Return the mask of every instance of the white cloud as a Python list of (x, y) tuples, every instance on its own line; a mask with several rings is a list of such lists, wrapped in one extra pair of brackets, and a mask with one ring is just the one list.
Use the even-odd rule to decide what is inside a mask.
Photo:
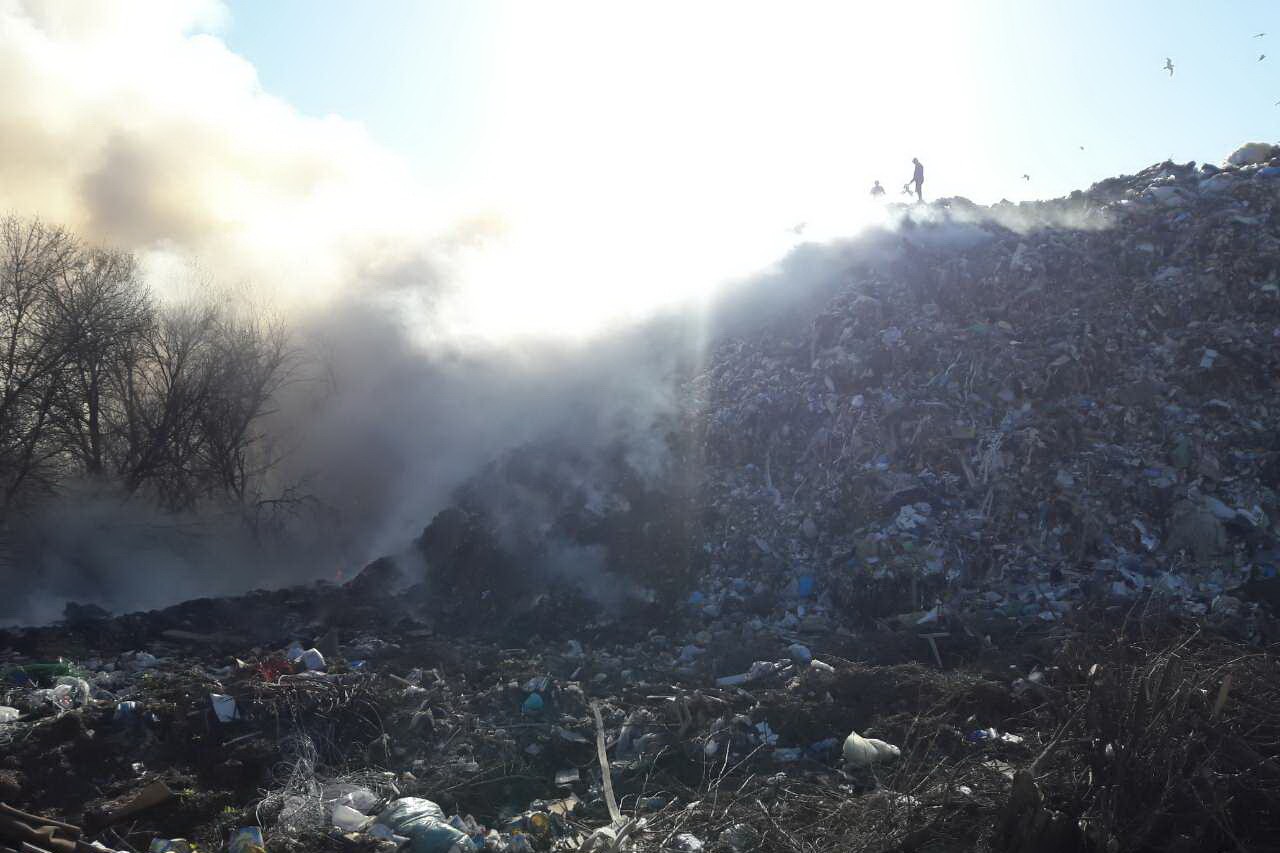
[(363, 270), (419, 257), (429, 227), (421, 192), (414, 192), (404, 164), (370, 138), (361, 126), (335, 116), (312, 118), (264, 91), (251, 64), (228, 49), (215, 31), (226, 20), (226, 8), (213, 0), (130, 2), (111, 0), (0, 0), (0, 79), (5, 80), (5, 97), (0, 100), (0, 210), (60, 222), (89, 238), (136, 251), (158, 268), (171, 268), (175, 258), (196, 260), (223, 281), (250, 280), (256, 288), (288, 299), (328, 295)]

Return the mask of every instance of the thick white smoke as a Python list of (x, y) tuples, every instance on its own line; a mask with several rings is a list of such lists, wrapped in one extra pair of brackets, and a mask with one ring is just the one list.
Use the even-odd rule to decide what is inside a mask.
[(183, 269), (194, 259), (224, 282), (246, 281), (274, 301), (315, 303), (352, 284), (369, 270), (416, 262), (431, 242), (430, 199), (414, 189), (403, 164), (369, 137), (362, 127), (338, 117), (310, 118), (262, 89), (253, 67), (214, 34), (227, 11), (215, 0), (0, 0), (0, 79), (5, 80), (5, 96), (0, 99), (0, 210), (63, 224), (89, 239), (139, 253), (163, 288), (166, 269)]
[[(430, 192), (414, 185), (404, 165), (355, 124), (336, 117), (310, 118), (262, 89), (253, 67), (216, 36), (227, 10), (215, 0), (0, 0), (0, 211), (66, 225), (86, 239), (137, 253), (159, 294), (177, 298), (195, 269), (285, 314), (306, 354), (306, 381), (291, 387), (268, 426), (282, 461), (270, 486), (309, 498), (310, 523), (292, 554), (265, 550), (250, 536), (211, 533), (209, 518), (189, 530), (139, 506), (120, 507), (109, 496), (76, 491), (37, 519), (48, 557), (19, 581), (35, 594), (21, 618), (50, 618), (65, 598), (88, 598), (118, 609), (155, 605), (189, 596), (349, 572), (375, 556), (400, 550), (448, 501), (454, 489), (501, 452), (553, 434), (586, 452), (625, 443), (637, 471), (660, 468), (664, 448), (653, 426), (673, 410), (673, 376), (720, 330), (818, 302), (851, 263), (895, 252), (901, 238), (886, 230), (858, 245), (809, 246), (717, 307), (714, 325), (700, 309), (567, 340), (473, 339), (459, 335), (457, 305), (501, 305), (490, 281), (462, 300), (460, 272), (487, 268), (490, 276), (527, 277), (520, 252), (486, 267), (485, 246), (504, 232), (501, 219), (452, 220), (432, 208)], [(612, 288), (611, 267), (628, 262), (584, 241), (581, 254), (562, 258), (568, 274)], [(542, 280), (524, 278), (516, 312), (532, 311)], [(560, 260), (541, 258), (538, 275), (556, 277)], [(983, 238), (973, 224), (953, 232), (961, 240)], [(879, 208), (869, 218), (889, 225), (896, 220)], [(33, 590), (33, 573), (44, 573), (45, 590)], [(557, 313), (574, 307), (551, 301)]]

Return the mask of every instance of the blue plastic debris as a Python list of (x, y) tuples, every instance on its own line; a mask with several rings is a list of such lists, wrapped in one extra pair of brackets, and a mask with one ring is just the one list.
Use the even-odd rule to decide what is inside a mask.
[(258, 826), (240, 828), (229, 839), (227, 847), (228, 853), (260, 853), (265, 850), (262, 832)]
[(812, 744), (807, 749), (816, 756), (823, 757), (829, 756), (836, 748), (841, 743), (837, 738), (828, 738)]

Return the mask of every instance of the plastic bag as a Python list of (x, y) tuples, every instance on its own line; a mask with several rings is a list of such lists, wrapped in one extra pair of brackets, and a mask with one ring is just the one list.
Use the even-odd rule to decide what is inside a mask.
[(377, 822), (389, 828), (394, 834), (410, 838), (409, 850), (413, 853), (476, 853), (476, 846), (469, 836), (449, 824), (441, 808), (434, 802), (418, 798), (402, 798), (392, 802), (378, 815)]
[(86, 680), (69, 676), (57, 677), (54, 687), (49, 695), (52, 702), (60, 708), (66, 710), (86, 704), (90, 697), (90, 688)]
[(348, 832), (359, 832), (372, 823), (372, 819), (353, 808), (343, 804), (338, 804), (333, 807), (331, 818), (332, 824), (339, 829)]

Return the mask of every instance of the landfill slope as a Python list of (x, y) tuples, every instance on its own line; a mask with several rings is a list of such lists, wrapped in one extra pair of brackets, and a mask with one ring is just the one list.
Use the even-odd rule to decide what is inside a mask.
[(979, 208), (960, 199), (905, 209), (834, 277), (796, 295), (795, 306), (722, 326), (672, 391), (681, 406), (662, 421), (663, 464), (644, 468), (624, 446), (602, 456), (552, 440), (531, 444), (496, 460), (462, 489), (406, 554), (374, 561), (352, 580), (188, 602), (158, 611), (111, 616), (87, 605), (69, 607), (63, 623), (0, 632), (0, 850), (20, 849), (199, 850), (632, 851), (1273, 850), (1280, 827), (1280, 662), (1275, 654), (1280, 470), (1280, 148), (1261, 143), (1240, 149), (1223, 168), (1165, 163), (1052, 202)]
[[(925, 207), (898, 207), (893, 228), (868, 235), (833, 279), (789, 294), (783, 277), (747, 323), (711, 319), (711, 347), (678, 385), (679, 410), (664, 423), (665, 465), (656, 476), (630, 465), (624, 448), (602, 461), (548, 440), (512, 451), (459, 491), (458, 503), (427, 526), (421, 546), (429, 577), (476, 607), (505, 598), (509, 607), (560, 581), (600, 598), (570, 558), (585, 559), (635, 602), (647, 591), (671, 605), (692, 595), (715, 613), (726, 595), (806, 605), (806, 618), (859, 625), (898, 614), (1055, 621), (1087, 603), (1124, 607), (1153, 592), (1247, 640), (1265, 640), (1256, 604), (1280, 570), (1275, 529), (1280, 462), (1276, 388), (1280, 369), (1280, 162), (1272, 145), (1242, 147), (1225, 166), (1164, 163), (1049, 202), (981, 208), (958, 198)], [(461, 525), (470, 537), (462, 551), (441, 548)]]
[[(785, 326), (725, 343), (695, 384), (708, 471), (703, 502), (714, 518), (709, 535), (713, 574), (786, 585), (811, 576), (841, 614), (873, 617), (931, 608), (1055, 621), (1091, 600), (1129, 602), (1154, 589), (1170, 596), (1186, 614), (1228, 621), (1239, 636), (1263, 640), (1255, 602), (1234, 592), (1252, 581), (1272, 581), (1280, 565), (1275, 534), (1280, 468), (1277, 390), (1280, 368), (1280, 163), (1269, 145), (1250, 165), (1224, 168), (1164, 163), (1057, 202), (977, 211), (957, 204), (942, 222), (904, 230), (896, 259), (858, 275), (806, 326)], [(930, 247), (929, 235), (963, 221), (976, 222), (981, 236), (960, 250)], [(1084, 227), (1055, 227), (1054, 220), (1078, 220)]]

